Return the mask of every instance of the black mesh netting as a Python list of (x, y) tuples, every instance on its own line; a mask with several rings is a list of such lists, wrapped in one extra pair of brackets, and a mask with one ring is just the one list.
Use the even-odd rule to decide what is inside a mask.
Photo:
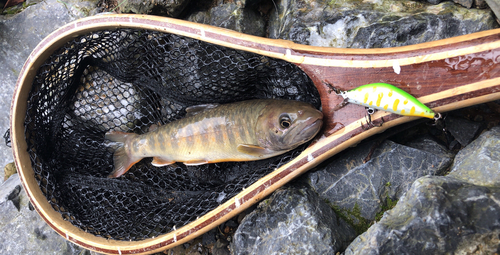
[(282, 156), (255, 162), (221, 163), (190, 167), (180, 164), (158, 168), (151, 165), (148, 157), (137, 164), (122, 177), (114, 179), (106, 178), (113, 168), (112, 149), (105, 144), (104, 135), (109, 130), (143, 133), (153, 124), (164, 124), (182, 117), (187, 106), (213, 102), (224, 103), (256, 98), (285, 98), (305, 101), (320, 107), (319, 96), (311, 80), (295, 65), (255, 54), (231, 49), (176, 35), (143, 30), (119, 29), (120, 30), (94, 32), (74, 39), (53, 53), (39, 69), (29, 96), (25, 130), (28, 148), (36, 178), (49, 203), (67, 220), (82, 229), (95, 235), (120, 240), (140, 240), (169, 232), (192, 221), (213, 209), (276, 168), (298, 155), (305, 145)]

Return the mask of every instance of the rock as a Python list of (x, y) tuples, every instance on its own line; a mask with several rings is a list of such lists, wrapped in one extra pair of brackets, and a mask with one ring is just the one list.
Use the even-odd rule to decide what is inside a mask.
[[(22, 188), (17, 174), (13, 174), (5, 183), (0, 186), (0, 218), (0, 233), (10, 233), (7, 235), (0, 235), (0, 249), (3, 254), (65, 254), (69, 255), (76, 254), (83, 251), (83, 249), (67, 241), (50, 228), (40, 217), (36, 211), (30, 207), (28, 197)], [(6, 200), (4, 195), (9, 194)]]
[(19, 211), (19, 201), (14, 201), (14, 200), (19, 198), (19, 192), (20, 194), (22, 188), (20, 179), (19, 178), (18, 174), (13, 174), (10, 178), (0, 185), (0, 204), (4, 204), (8, 201), (13, 201), (14, 205), (16, 205)]
[(494, 17), (490, 10), (467, 9), (449, 2), (433, 5), (411, 1), (364, 1), (360, 3), (356, 1), (345, 1), (321, 2), (306, 0), (293, 1), (279, 1), (277, 11), (271, 13), (268, 30), (270, 37), (291, 40), (297, 43), (321, 46), (347, 48), (375, 48), (392, 47), (416, 44), (466, 34), (498, 27)]
[(121, 12), (126, 13), (132, 12), (138, 14), (151, 14), (162, 15), (170, 17), (178, 17), (190, 2), (190, 0), (154, 0), (150, 1), (132, 0), (125, 0), (124, 2), (120, 1), (119, 7)]
[(279, 189), (272, 194), (270, 198), (261, 202), (256, 210), (245, 217), (235, 234), (231, 247), (232, 254), (333, 254), (344, 249), (349, 242), (354, 238), (355, 232), (349, 225), (335, 215), (332, 209), (324, 202), (310, 188), (289, 186)]
[(209, 11), (197, 12), (188, 17), (189, 21), (211, 25), (234, 30), (242, 33), (260, 36), (265, 36), (265, 19), (250, 8), (241, 8), (238, 4), (230, 3), (213, 7)]
[(462, 146), (466, 146), (472, 141), (479, 131), (482, 126), (482, 123), (470, 121), (465, 119), (452, 116), (448, 116), (445, 118), (446, 128), (450, 133)]
[(228, 248), (229, 247), (229, 243), (227, 240), (223, 239), (218, 239), (211, 251), (212, 251), (212, 255), (229, 255), (231, 254)]
[(473, 0), (454, 0), (452, 1), (463, 6), (467, 8), (471, 8), (473, 5), (475, 1)]
[(11, 176), (16, 173), (17, 173), (17, 170), (14, 162), (12, 162), (8, 164), (4, 167), (4, 181), (5, 181)]
[(345, 255), (362, 254), (493, 254), (498, 253), (500, 228), (500, 206), (498, 202), (500, 198), (500, 187), (492, 188), (474, 185), (451, 177), (445, 177), (431, 176), (418, 179), (392, 210), (386, 212), (381, 220), (355, 239), (346, 250)]
[[(52, 32), (65, 24), (80, 18), (96, 14), (95, 6), (98, 0), (71, 0), (62, 2), (57, 0), (48, 0), (28, 7), (20, 13), (13, 15), (0, 15), (0, 46), (1, 50), (0, 59), (0, 80), (4, 83), (0, 87), (0, 111), (5, 113), (5, 117), (0, 118), (0, 134), (3, 135), (5, 131), (9, 129), (10, 125), (8, 115), (14, 89), (20, 70), (34, 47), (45, 37)], [(12, 150), (4, 145), (0, 145), (0, 164), (5, 165), (13, 161)]]
[[(305, 175), (305, 179), (318, 194), (353, 224), (357, 226), (358, 232), (367, 228), (365, 225), (376, 219), (377, 214), (381, 212), (383, 207), (399, 199), (409, 188), (413, 181), (422, 176), (440, 174), (452, 163), (452, 155), (437, 143), (429, 138), (424, 137), (410, 144), (411, 147), (398, 144), (387, 140), (382, 143), (373, 153), (370, 160), (363, 164), (363, 160), (368, 155), (371, 148), (376, 144), (372, 141), (361, 143), (357, 147), (344, 152)], [(426, 152), (427, 148), (433, 148)]]
[(459, 152), (456, 156), (450, 172), (449, 176), (478, 185), (489, 186), (500, 186), (500, 176), (499, 172), (500, 166), (500, 126), (497, 126), (482, 134), (475, 140)]

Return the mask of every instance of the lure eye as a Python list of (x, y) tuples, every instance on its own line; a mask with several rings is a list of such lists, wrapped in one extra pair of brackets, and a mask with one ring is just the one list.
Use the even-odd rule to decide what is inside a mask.
[(287, 115), (282, 115), (281, 117), (280, 115), (279, 123), (282, 128), (286, 129), (290, 127), (291, 125), (291, 120), (289, 116)]

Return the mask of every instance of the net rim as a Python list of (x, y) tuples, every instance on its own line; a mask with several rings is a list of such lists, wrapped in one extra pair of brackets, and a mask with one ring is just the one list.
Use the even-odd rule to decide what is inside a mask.
[[(39, 43), (31, 53), (23, 66), (16, 84), (10, 112), (11, 126), (12, 147), (15, 161), (22, 184), (31, 202), (38, 213), (47, 224), (65, 239), (93, 251), (109, 254), (146, 254), (158, 252), (178, 245), (193, 239), (242, 212), (296, 176), (317, 164), (313, 162), (297, 163), (300, 159), (306, 159), (300, 156), (261, 179), (225, 203), (196, 220), (184, 226), (169, 233), (152, 238), (139, 241), (127, 241), (111, 240), (88, 233), (64, 220), (60, 214), (53, 209), (42, 192), (35, 178), (27, 149), (24, 132), (24, 119), (26, 114), (28, 95), (38, 69), (51, 54), (63, 45), (78, 36), (101, 30), (111, 30), (119, 28), (136, 28), (176, 34), (208, 42), (206, 33), (242, 39), (260, 41), (264, 38), (247, 35), (225, 29), (169, 18), (144, 15), (124, 14), (106, 14), (83, 19), (72, 22), (50, 34)], [(274, 49), (281, 48), (284, 52), (293, 42), (280, 40), (264, 39), (277, 45), (284, 44), (283, 46), (273, 46)], [(231, 43), (231, 48), (246, 50), (248, 46), (243, 47), (238, 44)], [(252, 51), (262, 54), (263, 52), (252, 47)], [(280, 169), (289, 169), (288, 173), (284, 174)], [(273, 54), (273, 58), (284, 54)]]

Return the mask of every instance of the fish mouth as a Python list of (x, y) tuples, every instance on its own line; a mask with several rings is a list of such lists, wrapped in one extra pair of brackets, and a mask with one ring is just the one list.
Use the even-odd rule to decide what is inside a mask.
[(322, 116), (321, 118), (317, 118), (310, 121), (310, 124), (309, 124), (296, 135), (299, 137), (304, 137), (303, 139), (304, 141), (303, 142), (307, 141), (313, 138), (319, 131), (320, 130), (323, 123)]
[(304, 128), (300, 129), (297, 126), (294, 131), (293, 130), (294, 135), (290, 134), (288, 137), (290, 140), (289, 144), (293, 147), (295, 147), (308, 141), (312, 139), (319, 131), (320, 130), (323, 123), (323, 118), (324, 117), (321, 116), (317, 117), (311, 117), (305, 120), (304, 121)]

